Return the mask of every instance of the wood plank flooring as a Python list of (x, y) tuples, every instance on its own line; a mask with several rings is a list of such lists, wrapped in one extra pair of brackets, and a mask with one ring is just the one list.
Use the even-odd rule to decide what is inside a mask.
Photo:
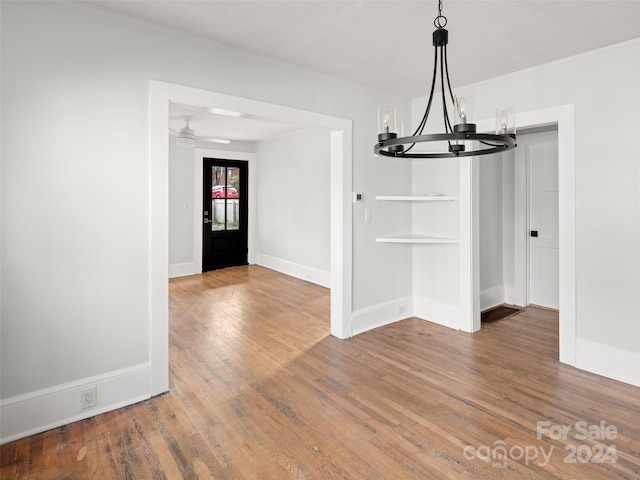
[[(640, 389), (558, 364), (558, 314), (534, 307), (504, 321), (485, 325), (480, 333), (468, 335), (412, 318), (343, 341), (329, 336), (329, 291), (323, 288), (254, 265), (176, 279), (170, 281), (170, 358), (171, 392), (141, 403), (1, 446), (2, 479), (409, 479), (640, 479)], [(591, 428), (592, 434), (607, 438), (582, 438), (581, 431)]]

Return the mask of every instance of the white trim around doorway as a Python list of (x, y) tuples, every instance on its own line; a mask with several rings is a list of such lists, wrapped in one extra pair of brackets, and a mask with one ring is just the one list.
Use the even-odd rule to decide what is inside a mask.
[(169, 105), (171, 101), (178, 103), (211, 107), (248, 114), (260, 118), (326, 129), (331, 132), (330, 164), (331, 220), (330, 246), (331, 252), (331, 334), (339, 338), (351, 337), (352, 291), (352, 216), (351, 203), (352, 163), (352, 120), (327, 115), (225, 94), (158, 81), (151, 81), (149, 101), (150, 221), (149, 230), (150, 240), (150, 346), (150, 391), (152, 396), (169, 391), (168, 307), (168, 239), (169, 233), (168, 210), (168, 159), (169, 155), (168, 138)]

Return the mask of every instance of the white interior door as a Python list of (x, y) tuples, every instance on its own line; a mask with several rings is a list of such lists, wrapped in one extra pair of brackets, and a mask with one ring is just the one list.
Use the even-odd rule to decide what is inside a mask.
[(529, 151), (529, 255), (529, 303), (555, 309), (559, 309), (559, 243), (558, 174), (558, 153), (557, 142), (531, 145)]

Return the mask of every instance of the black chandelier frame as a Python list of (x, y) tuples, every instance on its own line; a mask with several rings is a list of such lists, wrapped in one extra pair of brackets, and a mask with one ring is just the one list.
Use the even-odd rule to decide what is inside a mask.
[[(434, 25), (436, 29), (433, 33), (434, 59), (434, 67), (429, 98), (425, 112), (419, 125), (412, 136), (398, 137), (395, 132), (386, 131), (378, 134), (378, 142), (374, 147), (374, 153), (381, 156), (408, 158), (449, 158), (485, 155), (507, 151), (517, 146), (515, 133), (504, 132), (499, 134), (477, 133), (475, 123), (466, 123), (466, 117), (462, 116), (462, 123), (451, 126), (447, 104), (447, 94), (454, 108), (457, 104), (450, 84), (447, 56), (448, 32), (445, 28), (448, 20), (442, 14), (442, 0), (439, 0), (438, 15), (434, 20)], [(445, 133), (429, 134), (423, 134), (431, 109), (439, 70)], [(417, 143), (448, 142), (448, 152), (423, 152), (409, 153)], [(473, 150), (466, 150), (466, 146), (461, 142), (476, 141), (487, 147)]]

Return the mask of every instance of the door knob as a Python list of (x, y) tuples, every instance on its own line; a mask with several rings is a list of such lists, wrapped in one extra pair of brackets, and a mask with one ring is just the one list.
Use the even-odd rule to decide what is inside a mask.
[(531, 230), (530, 232), (530, 236), (533, 237), (538, 237), (538, 231), (536, 230)]

